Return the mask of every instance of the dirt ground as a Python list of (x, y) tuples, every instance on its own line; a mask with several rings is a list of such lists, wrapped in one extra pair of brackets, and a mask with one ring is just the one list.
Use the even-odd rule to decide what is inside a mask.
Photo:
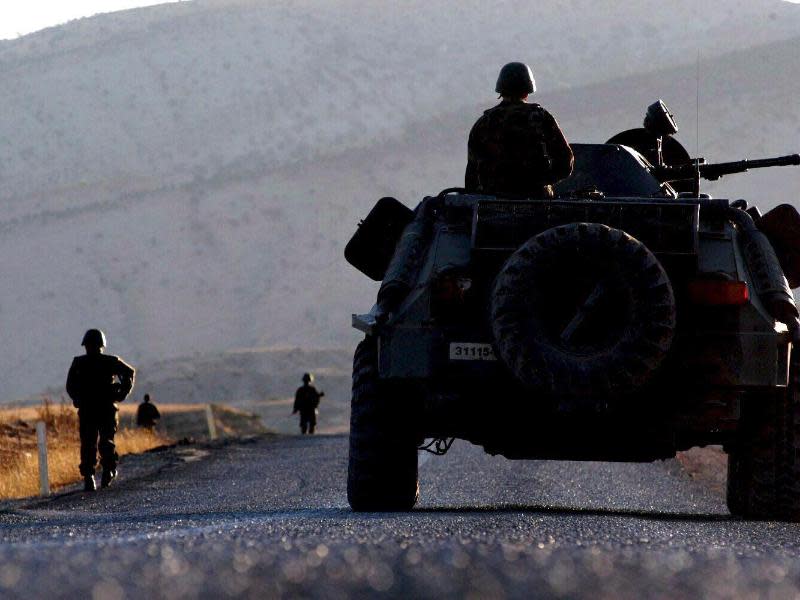
[(680, 463), (693, 479), (699, 480), (716, 492), (724, 494), (727, 482), (727, 455), (720, 446), (709, 446), (704, 448), (693, 448), (688, 451), (678, 453), (677, 458)]

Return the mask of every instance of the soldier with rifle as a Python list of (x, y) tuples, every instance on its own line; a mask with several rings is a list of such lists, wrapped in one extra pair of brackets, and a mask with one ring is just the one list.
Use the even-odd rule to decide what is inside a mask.
[(69, 370), (66, 385), (66, 390), (78, 412), (81, 447), (80, 454), (80, 472), (84, 479), (84, 491), (93, 491), (97, 488), (94, 476), (98, 450), (102, 468), (101, 487), (107, 487), (117, 475), (118, 456), (114, 441), (118, 423), (118, 403), (124, 400), (134, 387), (135, 369), (116, 356), (103, 354), (106, 343), (105, 334), (100, 329), (90, 329), (85, 333), (82, 343), (85, 349), (85, 355), (75, 357)]

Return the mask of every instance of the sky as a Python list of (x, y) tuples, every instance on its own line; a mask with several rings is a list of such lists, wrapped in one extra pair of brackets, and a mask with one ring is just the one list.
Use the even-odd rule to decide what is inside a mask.
[[(187, 0), (53, 0), (0, 0), (0, 39), (12, 39), (45, 28), (61, 24), (73, 19), (90, 16), (98, 13), (111, 12), (132, 8)], [(785, 0), (794, 3), (800, 3), (800, 0)]]
[[(189, 0), (72, 0), (66, 2), (62, 0), (0, 0), (0, 40), (14, 39), (19, 36), (83, 17), (88, 17), (99, 13), (110, 12), (143, 6), (152, 6), (156, 4), (166, 4), (170, 2), (184, 2)], [(785, 0), (798, 4), (800, 0)]]
[(27, 0), (0, 0), (0, 39), (12, 39), (45, 28), (61, 24), (74, 19), (90, 16), (99, 13), (112, 12), (132, 8), (172, 2), (180, 0)]

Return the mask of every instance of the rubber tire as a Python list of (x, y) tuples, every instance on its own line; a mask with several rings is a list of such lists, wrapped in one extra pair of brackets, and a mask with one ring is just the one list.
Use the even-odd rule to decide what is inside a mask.
[(750, 466), (749, 462), (745, 460), (741, 452), (733, 452), (728, 450), (728, 469), (726, 499), (730, 514), (739, 516), (747, 514), (749, 506), (747, 484), (749, 477), (749, 470)]
[(728, 467), (728, 508), (732, 515), (750, 519), (800, 521), (800, 358), (793, 349), (791, 358), (789, 385), (784, 389), (771, 393), (750, 396), (744, 401), (737, 442), (729, 448)]
[(409, 398), (401, 398), (389, 392), (378, 378), (376, 339), (369, 336), (357, 346), (354, 358), (348, 472), (348, 501), (353, 511), (407, 511), (413, 508), (419, 498), (417, 445), (413, 419), (415, 413)]
[[(662, 362), (671, 346), (675, 329), (675, 299), (670, 281), (662, 265), (643, 243), (622, 231), (597, 223), (573, 223), (549, 229), (531, 238), (508, 259), (496, 278), (491, 297), (490, 314), (496, 350), (509, 369), (525, 387), (547, 395), (577, 398), (588, 397), (612, 397), (631, 392), (645, 384)], [(608, 303), (620, 315), (619, 330), (611, 329), (600, 347), (580, 351), (556, 340), (551, 330), (555, 321), (551, 315), (533, 311), (532, 306), (554, 307), (560, 303), (565, 283), (580, 281), (580, 277), (569, 278), (570, 274), (582, 269), (583, 276), (599, 283), (603, 278), (593, 279), (598, 270), (605, 270), (605, 278), (614, 284), (607, 288), (614, 296), (624, 298), (630, 310), (617, 310), (618, 304)]]

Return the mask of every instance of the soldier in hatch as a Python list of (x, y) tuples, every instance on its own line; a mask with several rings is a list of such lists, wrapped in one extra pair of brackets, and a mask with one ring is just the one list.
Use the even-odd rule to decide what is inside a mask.
[(502, 99), (500, 104), (484, 112), (470, 131), (468, 146), (468, 162), (465, 177), (465, 187), (468, 192), (489, 194), (513, 198), (553, 198), (552, 185), (571, 175), (574, 161), (573, 153), (554, 117), (540, 105), (526, 102), (528, 95), (537, 91), (531, 69), (525, 63), (513, 62), (502, 67), (495, 87)]
[(102, 468), (101, 487), (107, 487), (117, 475), (118, 456), (115, 450), (114, 438), (118, 423), (118, 403), (124, 400), (130, 392), (134, 384), (135, 370), (118, 357), (102, 353), (106, 343), (104, 333), (97, 329), (89, 329), (82, 340), (86, 355), (75, 357), (69, 370), (66, 386), (67, 392), (78, 410), (81, 447), (80, 473), (84, 477), (85, 491), (96, 490), (94, 475), (98, 449)]
[(294, 406), (292, 414), (300, 413), (300, 428), (302, 434), (314, 434), (316, 425), (316, 420), (320, 398), (324, 396), (324, 392), (320, 392), (312, 385), (314, 380), (313, 374), (305, 373), (302, 378), (303, 384), (296, 392)]

